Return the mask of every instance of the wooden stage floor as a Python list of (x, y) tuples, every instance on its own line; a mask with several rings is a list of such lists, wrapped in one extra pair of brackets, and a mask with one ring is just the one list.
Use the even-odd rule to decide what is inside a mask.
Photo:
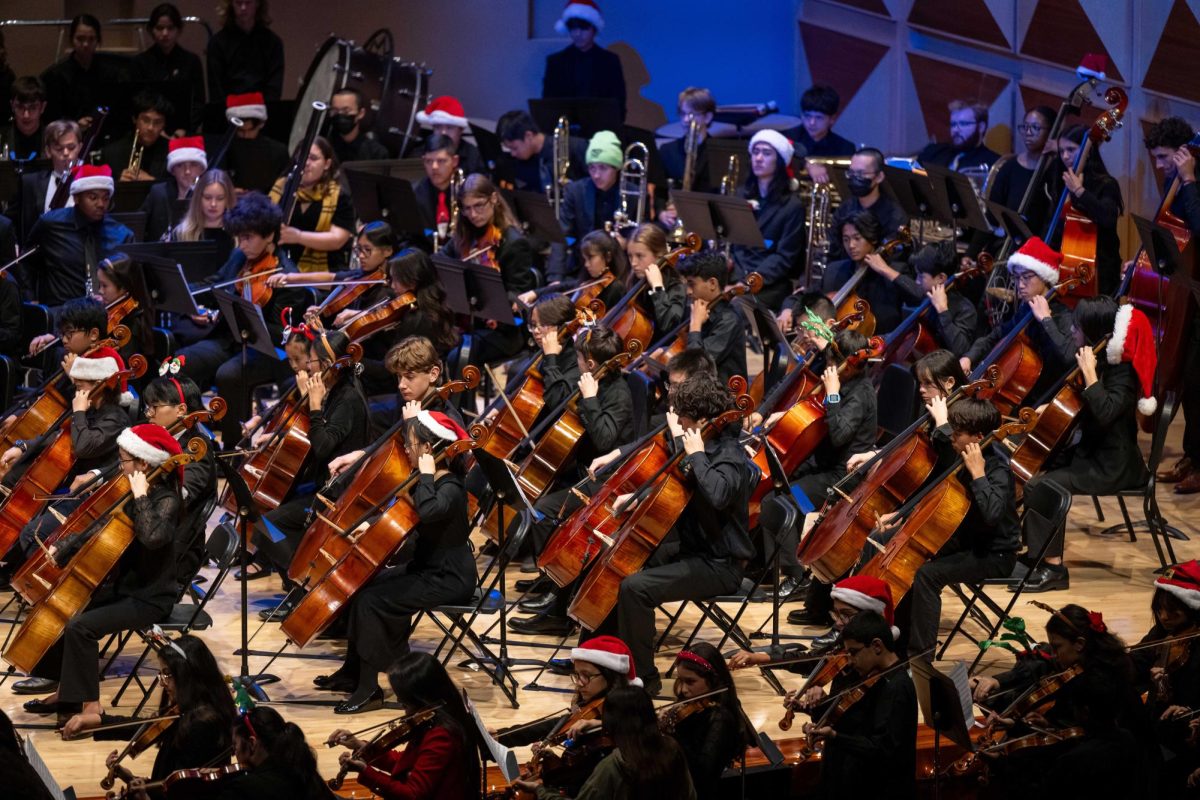
[[(1078, 497), (1069, 518), (1066, 557), (1071, 573), (1071, 589), (1036, 596), (1055, 606), (1074, 602), (1102, 612), (1109, 626), (1128, 641), (1137, 641), (1151, 625), (1150, 600), (1157, 561), (1150, 537), (1143, 532), (1134, 544), (1123, 536), (1101, 537), (1093, 535), (1121, 517), (1114, 500), (1102, 503), (1107, 522), (1100, 523), (1088, 498)], [(321, 770), (327, 777), (337, 773), (337, 750), (318, 746), (335, 727), (361, 728), (389, 718), (397, 712), (388, 710), (348, 717), (333, 715), (330, 701), (342, 698), (312, 689), (311, 678), (334, 668), (345, 646), (342, 642), (316, 640), (297, 657), (282, 657), (269, 668), (281, 681), (265, 688), (284, 716), (300, 725), (316, 748)], [(32, 730), (34, 742), (61, 786), (73, 785), (80, 797), (103, 796), (98, 783), (105, 772), (104, 759), (114, 744), (87, 740), (63, 742), (51, 730)], [(564, 707), (569, 699), (563, 691), (520, 690), (518, 710), (511, 707), (502, 693), (480, 672), (460, 666), (457, 656), (451, 666), (452, 677), (466, 689), (488, 723), (498, 727), (532, 720)], [(239, 620), (238, 584), (231, 579), (210, 606), (215, 628), (202, 633), (223, 668), (232, 675), (238, 672)], [(736, 673), (738, 692), (753, 723), (776, 739), (785, 736), (776, 725), (782, 714), (780, 700), (756, 669)], [(1167, 487), (1160, 487), (1159, 498), (1168, 520), (1193, 538), (1191, 542), (1175, 542), (1177, 556), (1183, 561), (1200, 555), (1200, 516), (1196, 512), (1200, 496), (1178, 497)], [(657, 657), (660, 670), (666, 670), (698, 616), (690, 609)], [(0, 703), (16, 724), (44, 724), (48, 720), (24, 713), (21, 700), (6, 686), (0, 689)], [(250, 583), (251, 611), (269, 606), (279, 591), (278, 577)], [(103, 681), (100, 694), (107, 704), (138, 654), (127, 651), (113, 670), (118, 676)], [(284, 643), (277, 624), (268, 624), (251, 645), (254, 650), (275, 651)], [(440, 638), (439, 629), (424, 619), (412, 636), (415, 648), (432, 649)], [(1042, 636), (1045, 613), (1024, 603), (1014, 613), (1027, 619), (1031, 630)], [(770, 614), (771, 603), (751, 604), (742, 626), (751, 631)], [(997, 672), (1011, 663), (1011, 655), (999, 649), (985, 654), (982, 669)], [(944, 595), (943, 630), (948, 630), (961, 608), (948, 590)], [(961, 637), (951, 649), (951, 658), (970, 660), (976, 651)], [(547, 673), (539, 679), (540, 685), (560, 690), (569, 690), (569, 679)], [(546, 657), (549, 651), (514, 645), (509, 654), (517, 658)], [(1167, 464), (1177, 457), (1181, 423), (1176, 422), (1169, 441)], [(135, 773), (148, 774), (154, 757), (148, 753), (133, 763)], [(522, 687), (534, 678), (534, 670), (518, 666), (516, 674)], [(127, 694), (117, 711), (127, 713), (139, 698)], [(780, 675), (786, 687), (798, 684), (798, 677), (782, 671)], [(266, 658), (252, 657), (251, 672), (262, 670)], [(782, 633), (818, 633), (812, 629), (795, 631), (781, 620)], [(1001, 586), (990, 593), (1003, 604), (1008, 596)], [(1141, 513), (1140, 501), (1130, 504), (1135, 521)], [(509, 585), (520, 576), (514, 567), (506, 577)], [(781, 616), (796, 605), (784, 605)], [(798, 735), (799, 721), (790, 735)], [(358, 788), (356, 797), (367, 796)]]

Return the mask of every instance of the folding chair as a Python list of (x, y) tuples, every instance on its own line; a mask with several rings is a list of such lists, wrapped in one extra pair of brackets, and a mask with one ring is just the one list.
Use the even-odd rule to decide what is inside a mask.
[[(964, 609), (938, 653), (938, 659), (943, 658), (956, 635), (962, 635), (977, 645), (984, 639), (993, 639), (1021, 597), (1029, 577), (1040, 565), (1056, 533), (1063, 529), (1072, 503), (1072, 496), (1065, 488), (1053, 481), (1042, 479), (1027, 489), (1024, 495), (1024, 511), (1021, 517), (1021, 528), (1025, 533), (1031, 518), (1040, 518), (1052, 534), (1047, 536), (1025, 576), (1018, 582), (1007, 603), (1002, 606), (985, 593), (985, 585), (1007, 584), (1007, 580), (999, 579), (973, 583), (952, 584), (951, 588), (964, 603)], [(980, 639), (973, 639), (963, 626), (969, 615), (987, 631), (986, 635)], [(984, 654), (981, 649), (969, 667), (973, 670)], [(986, 612), (978, 607), (985, 606)]]

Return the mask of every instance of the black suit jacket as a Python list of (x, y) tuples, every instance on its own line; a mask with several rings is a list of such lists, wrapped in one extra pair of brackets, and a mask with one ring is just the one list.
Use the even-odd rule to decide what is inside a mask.
[(618, 102), (621, 120), (624, 121), (626, 114), (626, 88), (620, 59), (616, 54), (596, 45), (585, 53), (570, 45), (561, 51), (549, 55), (546, 60), (542, 94), (543, 98), (568, 97), (615, 98)]

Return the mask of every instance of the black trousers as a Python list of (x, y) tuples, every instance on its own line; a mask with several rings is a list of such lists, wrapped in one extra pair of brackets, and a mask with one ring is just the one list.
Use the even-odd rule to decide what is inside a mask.
[[(936, 645), (941, 613), (941, 591), (951, 584), (973, 582), (1010, 575), (1016, 562), (1016, 552), (992, 553), (981, 555), (968, 551), (960, 551), (928, 561), (916, 571), (911, 591), (900, 605), (908, 607), (908, 625), (899, 624), (908, 637), (908, 653), (913, 656)], [(904, 618), (903, 609), (898, 609), (897, 618)]]
[(170, 612), (170, 608), (129, 597), (117, 597), (106, 591), (102, 596), (98, 594), (84, 611), (70, 620), (66, 625), (62, 636), (47, 652), (33, 670), (33, 675), (60, 681), (58, 701), (66, 703), (79, 703), (99, 700), (99, 640), (103, 637), (123, 631), (150, 626), (163, 620)]
[(1182, 443), (1183, 454), (1191, 458), (1194, 463), (1200, 463), (1200, 319), (1193, 323), (1192, 332), (1186, 347), (1185, 361), (1182, 380), (1182, 391), (1181, 406), (1185, 419), (1185, 424)]
[[(845, 476), (841, 470), (828, 470), (824, 471), (800, 472), (792, 482), (802, 490), (817, 509), (823, 504), (827, 490)], [(802, 519), (797, 525), (784, 532), (780, 540), (780, 562), (781, 574), (785, 576), (802, 577), (806, 571), (797, 558), (797, 551), (799, 543), (799, 535), (802, 524)], [(774, 542), (769, 540), (764, 531), (763, 538), (764, 558), (773, 552)]]
[[(43, 510), (32, 518), (21, 530), (14, 550), (19, 552), (19, 557), (23, 564), (38, 548), (37, 540), (45, 541), (60, 525), (59, 521), (47, 510)], [(54, 510), (67, 517), (83, 501), (75, 499), (73, 500), (61, 500), (53, 504)]]
[(272, 541), (262, 519), (256, 524), (253, 540), (259, 551), (284, 577), (285, 586), (288, 582), (286, 574), (305, 532), (309, 510), (314, 500), (314, 495), (306, 494), (293, 497), (274, 509), (265, 513), (262, 517), (285, 536), (279, 541)]
[(225, 447), (230, 447), (241, 438), (241, 422), (253, 416), (252, 398), (254, 389), (260, 385), (287, 379), (293, 374), (285, 361), (267, 357), (256, 351), (246, 351), (244, 365), (241, 349), (227, 339), (209, 338), (182, 349), (179, 353), (187, 358), (182, 372), (194, 380), (202, 391), (215, 383), (218, 393), (229, 405), (224, 418), (217, 424)]

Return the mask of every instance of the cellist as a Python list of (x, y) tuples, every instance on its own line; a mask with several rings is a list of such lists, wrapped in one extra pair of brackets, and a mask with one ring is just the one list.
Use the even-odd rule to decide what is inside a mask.
[(724, 254), (717, 251), (709, 251), (688, 257), (680, 263), (680, 273), (684, 276), (691, 304), (688, 324), (687, 347), (704, 349), (713, 358), (722, 382), (736, 375), (746, 377), (746, 352), (747, 344), (744, 319), (728, 300), (722, 298), (730, 273)]
[(929, 297), (933, 313), (927, 315), (925, 319), (937, 344), (961, 357), (973, 344), (977, 327), (977, 313), (974, 304), (960, 292), (947, 292), (946, 283), (958, 271), (959, 259), (952, 241), (945, 241), (924, 246), (910, 261), (916, 279), (893, 268), (877, 253), (869, 253), (864, 260), (876, 273), (891, 281), (908, 303), (920, 303)]
[[(25, 702), (24, 710), (37, 714), (58, 714), (60, 726), (76, 713), (100, 715), (98, 641), (105, 636), (158, 623), (170, 613), (177, 595), (176, 566), (178, 550), (186, 545), (180, 522), (183, 514), (182, 467), (151, 484), (146, 474), (182, 452), (179, 444), (166, 429), (151, 423), (124, 429), (116, 438), (121, 470), (128, 478), (133, 501), (125, 509), (132, 521), (135, 538), (118, 563), (112, 578), (93, 595), (87, 609), (68, 621), (61, 637), (51, 646), (33, 670), (34, 676), (59, 682), (57, 690), (46, 699)], [(59, 567), (65, 566), (90, 537), (79, 533), (51, 552)]]
[(627, 282), (627, 289), (632, 289), (637, 282), (644, 280), (647, 285), (634, 301), (649, 318), (654, 326), (656, 340), (664, 336), (682, 322), (686, 313), (686, 285), (676, 269), (668, 264), (660, 267), (658, 263), (668, 252), (668, 240), (662, 228), (653, 223), (643, 223), (634, 230), (626, 246), (631, 272)]
[(860, 211), (841, 221), (836, 231), (847, 258), (830, 263), (825, 271), (821, 289), (832, 298), (863, 268), (868, 268), (857, 285), (856, 294), (868, 303), (877, 320), (876, 333), (884, 334), (896, 327), (901, 320), (901, 296), (892, 280), (871, 268), (867, 258), (878, 250), (884, 241), (884, 230), (873, 211)]

